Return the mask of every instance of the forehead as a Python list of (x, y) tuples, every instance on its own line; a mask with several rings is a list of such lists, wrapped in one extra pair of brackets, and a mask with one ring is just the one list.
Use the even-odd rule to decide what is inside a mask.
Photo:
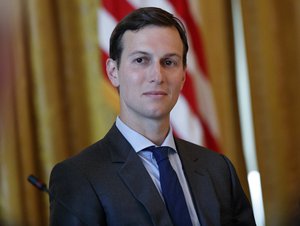
[(135, 31), (127, 30), (124, 34), (122, 40), (123, 52), (137, 51), (154, 52), (162, 52), (175, 53), (179, 55), (183, 55), (183, 44), (178, 31), (175, 27), (170, 27), (154, 26), (150, 25), (152, 26), (147, 26), (139, 30)]

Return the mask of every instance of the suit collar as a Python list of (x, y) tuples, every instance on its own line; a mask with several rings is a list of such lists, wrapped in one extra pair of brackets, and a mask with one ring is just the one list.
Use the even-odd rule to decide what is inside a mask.
[(215, 190), (208, 171), (202, 166), (201, 162), (206, 160), (201, 158), (201, 153), (195, 146), (188, 143), (182, 140), (176, 139), (177, 148), (184, 170), (190, 189), (195, 208), (199, 218), (201, 226), (220, 225), (220, 208), (218, 200), (216, 195), (214, 191)]

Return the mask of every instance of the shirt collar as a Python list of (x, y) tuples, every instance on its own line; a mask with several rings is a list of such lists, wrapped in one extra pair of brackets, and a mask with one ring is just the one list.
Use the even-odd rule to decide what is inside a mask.
[[(122, 134), (127, 140), (129, 142), (136, 152), (138, 152), (150, 146), (156, 146), (154, 143), (128, 126), (118, 117), (117, 117), (116, 121), (116, 125), (119, 130)], [(171, 126), (170, 129), (166, 137), (161, 146), (167, 146), (173, 148), (176, 152), (176, 148), (174, 138), (172, 131), (172, 130)]]

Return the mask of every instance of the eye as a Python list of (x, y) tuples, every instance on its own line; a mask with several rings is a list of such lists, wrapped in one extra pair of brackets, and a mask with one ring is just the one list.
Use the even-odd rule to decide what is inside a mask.
[(164, 65), (168, 66), (168, 67), (172, 66), (176, 66), (177, 64), (176, 60), (170, 59), (165, 59), (164, 61)]
[(134, 62), (138, 63), (139, 64), (145, 64), (150, 60), (148, 58), (144, 57), (139, 57), (135, 59), (134, 58)]
[(174, 64), (174, 62), (170, 60), (166, 60), (165, 63), (166, 65), (170, 66)]
[(143, 61), (143, 59), (141, 58), (137, 58), (135, 61), (138, 63), (142, 63)]

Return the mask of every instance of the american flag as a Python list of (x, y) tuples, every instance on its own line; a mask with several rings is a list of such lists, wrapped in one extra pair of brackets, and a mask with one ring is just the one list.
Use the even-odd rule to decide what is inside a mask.
[(194, 6), (199, 1), (189, 0), (100, 0), (100, 4), (98, 14), (98, 35), (99, 45), (101, 52), (103, 68), (105, 68), (105, 62), (108, 56), (109, 48), (109, 41), (110, 35), (117, 23), (126, 15), (133, 10), (140, 7), (153, 6), (162, 8), (173, 14), (181, 20), (185, 25), (187, 32), (189, 44), (189, 50), (187, 58), (187, 75), (186, 82), (178, 101), (171, 113), (171, 124), (176, 136), (194, 143), (205, 146), (215, 151), (219, 151), (218, 136), (218, 126), (211, 84), (207, 71), (201, 34), (201, 27), (199, 15), (199, 6)]

